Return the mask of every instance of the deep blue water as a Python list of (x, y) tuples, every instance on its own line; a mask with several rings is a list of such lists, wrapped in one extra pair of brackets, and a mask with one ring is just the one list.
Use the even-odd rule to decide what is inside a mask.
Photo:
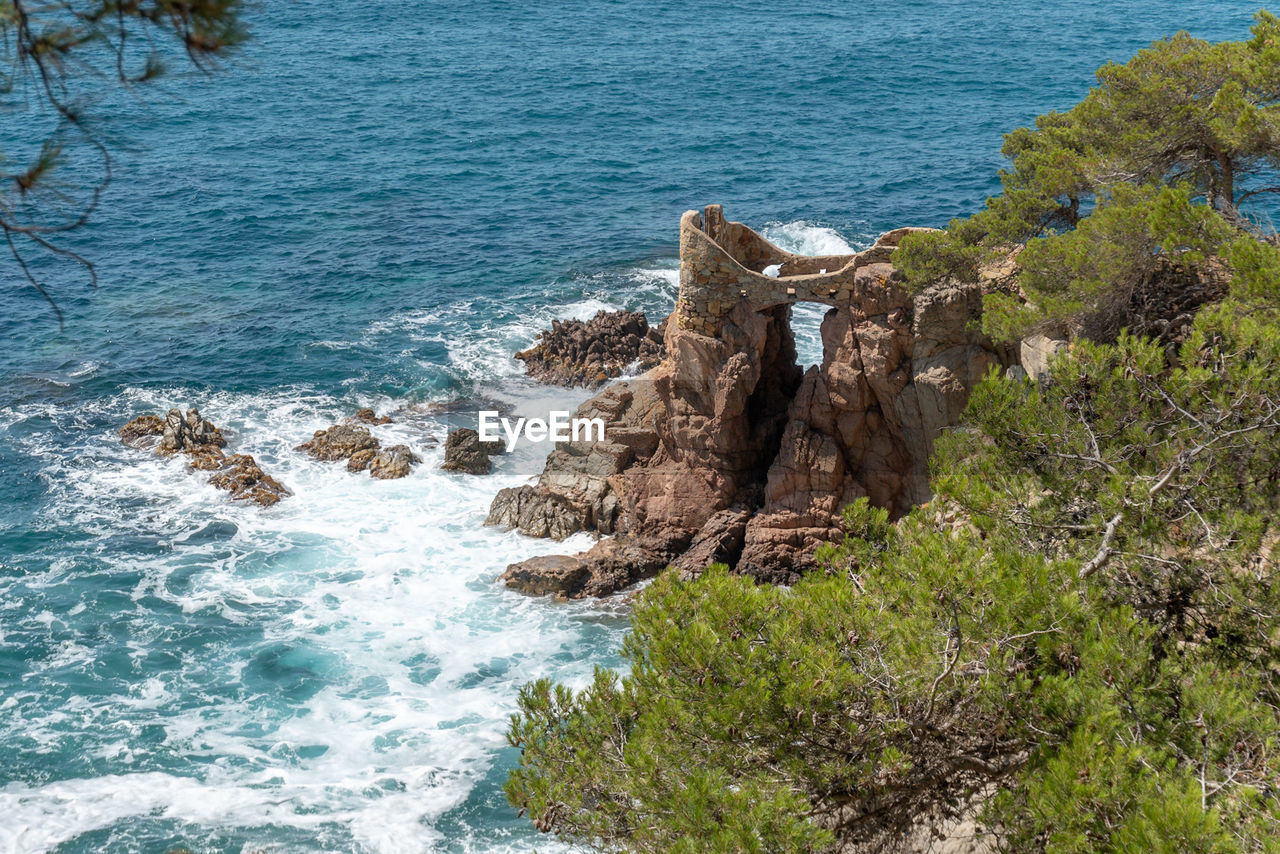
[[(544, 842), (508, 810), (498, 789), (513, 758), (500, 737), (518, 685), (541, 674), (581, 681), (595, 664), (615, 664), (626, 608), (615, 603), (560, 606), (511, 595), (493, 583), (506, 562), (557, 547), (480, 527), (490, 496), (538, 470), (536, 452), (503, 461), (497, 475), (473, 480), (434, 471), (444, 421), (423, 403), (492, 394), (529, 408), (545, 403), (509, 357), (550, 319), (626, 305), (661, 315), (672, 301), (679, 213), (709, 203), (799, 249), (859, 243), (900, 224), (936, 225), (976, 209), (996, 187), (1001, 133), (1082, 97), (1095, 69), (1181, 27), (1207, 39), (1245, 38), (1253, 3), (1122, 0), (987, 5), (945, 0), (874, 3), (469, 2), (364, 4), (295, 0), (253, 9), (253, 41), (215, 76), (178, 73), (144, 98), (106, 97), (94, 115), (117, 149), (116, 178), (93, 221), (66, 244), (95, 260), (103, 285), (93, 292), (74, 269), (35, 259), (67, 317), (62, 331), (41, 299), (0, 259), (0, 851), (158, 851), (181, 843), (199, 851), (524, 851)], [(269, 512), (234, 505), (182, 467), (120, 446), (112, 431), (132, 415), (195, 403), (298, 493)], [(382, 484), (298, 457), (291, 446), (360, 404), (403, 413), (382, 435), (411, 443), (429, 459), (407, 480)], [(0, 114), (2, 150), (20, 156), (38, 118), (19, 110)]]

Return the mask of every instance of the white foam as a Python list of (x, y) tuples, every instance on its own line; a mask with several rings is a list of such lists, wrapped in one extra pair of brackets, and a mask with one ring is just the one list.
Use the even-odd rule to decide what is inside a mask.
[[(445, 425), (420, 411), (371, 430), (387, 443), (407, 443), (425, 459), (410, 477), (384, 482), (297, 454), (291, 447), (361, 404), (386, 410), (385, 401), (334, 399), (299, 387), (261, 395), (201, 394), (178, 388), (137, 390), (71, 411), (48, 405), (0, 412), (0, 424), (50, 417), (58, 428), (25, 440), (24, 451), (41, 460), (53, 500), (48, 516), (108, 538), (125, 535), (164, 544), (165, 549), (101, 550), (96, 575), (138, 575), (131, 614), (101, 614), (92, 601), (60, 613), (7, 611), (4, 643), (110, 618), (129, 624), (129, 654), (142, 660), (175, 618), (160, 602), (241, 641), (168, 652), (182, 658), (181, 668), (161, 671), (118, 693), (74, 698), (53, 708), (24, 699), (22, 714), (0, 716), (0, 744), (28, 738), (50, 750), (74, 736), (118, 773), (0, 789), (0, 851), (47, 851), (93, 830), (163, 817), (184, 821), (195, 829), (239, 834), (249, 848), (270, 843), (270, 826), (313, 832), (339, 825), (350, 838), (336, 845), (376, 852), (428, 851), (441, 840), (435, 824), (491, 773), (519, 684), (544, 675), (585, 685), (593, 664), (609, 660), (624, 630), (614, 602), (557, 604), (520, 596), (494, 583), (507, 563), (541, 553), (574, 551), (590, 545), (585, 534), (561, 544), (482, 527), (489, 502), (499, 488), (526, 481), (529, 460), (500, 460), (498, 474), (478, 478), (438, 471)], [(183, 462), (124, 447), (110, 429), (76, 429), (83, 422), (117, 424), (136, 414), (195, 403), (232, 436), (233, 450), (248, 452), (296, 493), (270, 510), (228, 501)], [(88, 673), (103, 650), (77, 640), (63, 643), (45, 660), (32, 661), (23, 686), (34, 695), (67, 673)], [(20, 579), (23, 590), (73, 583), (84, 562), (57, 562)], [(159, 723), (166, 734), (160, 750), (122, 739), (139, 722)], [(290, 702), (281, 694), (301, 678), (307, 695)], [(8, 600), (16, 579), (0, 580), (0, 602)], [(180, 767), (156, 769), (163, 757)], [(264, 676), (264, 660), (280, 672)]]

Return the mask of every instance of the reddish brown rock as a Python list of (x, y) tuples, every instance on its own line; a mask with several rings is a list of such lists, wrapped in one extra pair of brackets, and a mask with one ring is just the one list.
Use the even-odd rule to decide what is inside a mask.
[(591, 574), (584, 560), (565, 556), (537, 557), (508, 566), (500, 578), (506, 586), (529, 595), (553, 595), (560, 599), (577, 598)]
[(353, 418), (356, 421), (372, 425), (382, 425), (392, 423), (392, 418), (385, 416), (378, 416), (374, 410), (370, 408), (360, 408)]
[(374, 448), (367, 448), (362, 450), (354, 452), (348, 460), (347, 467), (348, 471), (354, 473), (367, 470), (370, 464), (378, 453)]
[(209, 482), (218, 488), (230, 491), (232, 499), (252, 501), (264, 507), (273, 505), (292, 493), (274, 478), (264, 473), (250, 454), (233, 454), (225, 459), (223, 466), (211, 477)]
[[(815, 547), (840, 538), (840, 510), (862, 495), (897, 516), (930, 497), (927, 466), (934, 439), (959, 417), (970, 391), (999, 356), (974, 328), (981, 309), (982, 286), (942, 283), (911, 297), (888, 259), (906, 229), (888, 233), (871, 248), (856, 255), (807, 259), (784, 252), (738, 223), (727, 223), (710, 208), (705, 217), (687, 215), (682, 222), (681, 294), (665, 339), (664, 360), (642, 379), (648, 395), (645, 405), (618, 408), (604, 442), (552, 452), (537, 485), (499, 496), (488, 519), (542, 537), (550, 527), (538, 524), (551, 508), (575, 510), (583, 530), (618, 534), (580, 556), (590, 576), (572, 596), (603, 595), (673, 564), (687, 577), (718, 561), (766, 582), (790, 583), (812, 566)], [(823, 362), (800, 375), (789, 325), (791, 304), (802, 299), (831, 305), (822, 325)], [(603, 391), (583, 408), (614, 407), (636, 384), (627, 382)], [(575, 515), (561, 512), (556, 536), (570, 534)], [(781, 278), (763, 277), (760, 268), (779, 264)]]

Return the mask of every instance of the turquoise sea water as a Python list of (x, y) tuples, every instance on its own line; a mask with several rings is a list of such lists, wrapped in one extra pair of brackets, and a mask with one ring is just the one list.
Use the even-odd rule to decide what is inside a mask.
[[(299, 0), (254, 8), (254, 42), (217, 76), (173, 79), (162, 94), (104, 102), (100, 126), (121, 148), (116, 179), (93, 223), (70, 242), (97, 261), (103, 287), (90, 292), (69, 269), (40, 265), (67, 315), (64, 331), (11, 267), (0, 262), (0, 730), (0, 852), (151, 852), (182, 844), (198, 851), (525, 851), (548, 844), (511, 813), (499, 789), (514, 756), (501, 737), (519, 684), (543, 674), (580, 683), (596, 664), (613, 665), (625, 622), (625, 602), (558, 604), (516, 596), (493, 583), (507, 562), (564, 547), (481, 527), (490, 497), (540, 467), (535, 448), (503, 460), (494, 476), (470, 479), (436, 471), (445, 420), (425, 404), (488, 395), (532, 411), (547, 402), (509, 357), (551, 319), (625, 306), (661, 316), (674, 299), (676, 229), (681, 211), (711, 202), (800, 252), (840, 251), (899, 224), (937, 225), (974, 209), (996, 186), (1000, 133), (1082, 96), (1097, 66), (1182, 27), (1212, 40), (1245, 36), (1253, 3), (1119, 0), (991, 5), (934, 0), (887, 3), (423, 2), (339, 3)], [(182, 465), (122, 447), (113, 431), (134, 414), (194, 403), (297, 493), (270, 511), (234, 505)], [(317, 429), (365, 404), (400, 413), (379, 435), (415, 446), (427, 460), (406, 480), (378, 483), (289, 450)], [(0, 115), (3, 150), (18, 153), (35, 120), (16, 111)], [(803, 357), (816, 358), (815, 312), (796, 312)]]

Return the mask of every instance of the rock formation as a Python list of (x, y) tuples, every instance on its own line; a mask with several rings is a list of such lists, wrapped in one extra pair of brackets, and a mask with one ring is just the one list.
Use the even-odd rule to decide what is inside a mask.
[(620, 375), (634, 364), (641, 370), (647, 370), (657, 364), (662, 354), (662, 334), (660, 329), (651, 329), (643, 313), (624, 311), (610, 312), (600, 311), (590, 320), (553, 321), (551, 329), (542, 333), (534, 347), (515, 354), (515, 358), (524, 362), (529, 375), (545, 383), (568, 386), (596, 387)]
[[(586, 572), (556, 564), (559, 581), (533, 579), (553, 565), (543, 558), (509, 567), (506, 583), (526, 591), (552, 585), (559, 596), (575, 597), (608, 593), (673, 564), (691, 576), (717, 560), (764, 581), (791, 582), (812, 565), (814, 547), (840, 537), (840, 510), (862, 495), (898, 516), (929, 497), (927, 464), (936, 435), (957, 419), (973, 386), (1000, 357), (972, 326), (981, 309), (982, 286), (943, 283), (911, 297), (888, 257), (909, 228), (886, 233), (871, 248), (853, 255), (809, 258), (786, 253), (740, 223), (725, 222), (717, 205), (700, 214), (690, 210), (681, 221), (681, 291), (664, 337), (664, 359), (648, 375), (607, 389), (578, 409), (577, 417), (606, 416), (606, 442), (561, 444), (551, 455), (537, 484), (499, 492), (487, 521), (538, 536), (566, 537), (579, 529), (614, 535), (578, 557)], [(801, 375), (789, 326), (791, 304), (808, 300), (831, 306), (822, 324), (823, 361)], [(777, 279), (761, 272), (777, 265)]]
[(467, 428), (459, 428), (450, 431), (446, 439), (445, 448), (445, 456), (441, 468), (448, 471), (456, 471), (474, 474), (488, 474), (492, 467), (490, 457), (502, 452), (503, 446), (501, 441), (482, 442), (477, 431)]
[(407, 445), (399, 444), (387, 448), (378, 453), (369, 461), (368, 468), (371, 477), (378, 479), (397, 479), (407, 476), (411, 470), (411, 466), (421, 462), (420, 458), (412, 452)]
[(216, 487), (230, 492), (233, 499), (252, 501), (262, 506), (270, 506), (292, 493), (282, 484), (262, 471), (252, 456), (247, 454), (226, 455), (223, 449), (227, 443), (220, 429), (202, 417), (197, 409), (191, 407), (185, 414), (176, 409), (171, 409), (163, 419), (155, 415), (146, 415), (133, 419), (119, 431), (122, 441), (134, 447), (145, 447), (151, 436), (161, 436), (155, 450), (158, 455), (168, 456), (180, 453), (186, 455), (191, 469), (213, 472), (208, 482)]
[(379, 479), (393, 479), (407, 476), (411, 471), (411, 467), (422, 460), (405, 445), (397, 445), (382, 449), (380, 440), (373, 436), (368, 429), (351, 422), (357, 421), (377, 425), (390, 423), (390, 418), (376, 416), (372, 409), (360, 409), (353, 418), (325, 429), (316, 431), (311, 439), (299, 445), (294, 449), (306, 453), (314, 459), (333, 462), (347, 460), (347, 470), (354, 473), (367, 470), (372, 477)]

